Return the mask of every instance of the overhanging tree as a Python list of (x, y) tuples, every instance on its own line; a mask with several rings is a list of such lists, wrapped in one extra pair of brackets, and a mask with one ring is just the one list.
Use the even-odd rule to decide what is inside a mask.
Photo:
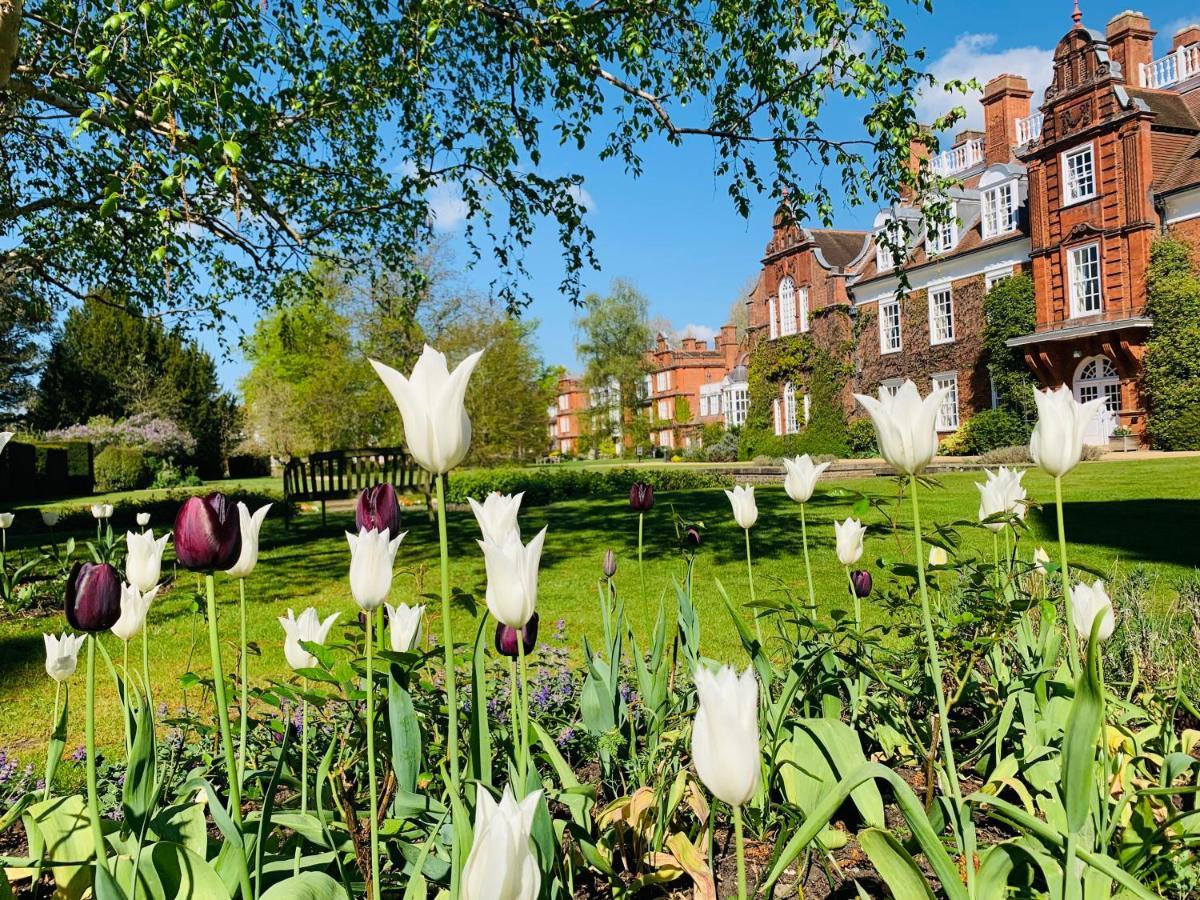
[[(465, 205), (467, 238), (477, 257), (489, 249), (500, 270), (495, 292), (511, 305), (520, 305), (525, 251), (540, 220), (551, 221), (563, 249), (563, 292), (575, 299), (582, 269), (595, 262), (576, 175), (542, 167), (543, 146), (558, 142), (617, 159), (637, 175), (648, 140), (712, 142), (716, 172), (742, 216), (755, 192), (786, 193), (796, 218), (831, 219), (835, 188), (851, 203), (887, 203), (918, 178), (903, 165), (915, 133), (914, 98), (929, 79), (899, 17), (881, 0), (750, 0), (525, 4), (503, 0), (428, 0), (392, 5), (360, 0), (317, 5), (307, 0), (149, 0), (118, 7), (89, 0), (9, 0), (0, 4), (0, 281), (30, 300), (82, 297), (99, 283), (144, 311), (220, 314), (227, 299), (240, 293), (266, 301), (287, 272), (313, 272), (319, 258), (367, 272), (406, 272), (420, 277), (414, 257), (433, 232), (431, 191), (448, 191)], [(822, 124), (830, 108), (851, 104), (862, 123), (855, 133), (829, 135)]]

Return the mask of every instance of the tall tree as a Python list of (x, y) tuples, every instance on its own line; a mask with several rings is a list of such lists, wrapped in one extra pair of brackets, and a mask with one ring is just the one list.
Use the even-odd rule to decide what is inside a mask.
[(197, 440), (193, 462), (207, 475), (220, 474), (233, 400), (221, 391), (213, 358), (177, 330), (168, 329), (159, 320), (136, 315), (111, 295), (93, 297), (71, 310), (52, 342), (30, 411), (33, 425), (45, 429), (84, 423), (97, 415), (118, 419), (139, 413), (150, 413), (174, 420)]
[[(920, 50), (908, 48), (907, 25), (883, 0), (727, 0), (718, 11), (702, 0), (519, 3), (514, 0), (432, 0), (395, 4), (356, 0), (316, 8), (305, 0), (146, 0), (126, 6), (87, 0), (0, 1), (0, 278), (26, 299), (81, 297), (99, 283), (141, 308), (218, 315), (229, 296), (270, 297), (285, 272), (310, 273), (321, 259), (364, 271), (420, 273), (416, 252), (434, 234), (438, 198), (451, 197), (466, 215), (466, 238), (477, 257), (489, 250), (501, 269), (495, 292), (512, 306), (525, 299), (515, 285), (525, 271), (524, 254), (540, 221), (552, 222), (562, 247), (564, 292), (575, 299), (582, 269), (595, 262), (577, 173), (547, 170), (542, 141), (568, 142), (640, 173), (647, 141), (706, 140), (736, 212), (746, 216), (754, 193), (786, 194), (797, 219), (830, 220), (837, 190), (851, 203), (890, 203), (905, 185), (929, 178), (904, 166), (917, 126), (914, 106), (921, 87), (929, 83)], [(842, 134), (827, 133), (828, 108), (848, 105), (861, 112), (861, 125)], [(928, 10), (929, 0), (903, 0)]]
[(576, 350), (585, 367), (584, 378), (588, 387), (605, 388), (615, 381), (620, 389), (622, 408), (632, 410), (639, 406), (639, 399), (644, 396), (643, 384), (648, 368), (645, 353), (652, 345), (653, 337), (648, 320), (648, 301), (629, 281), (617, 279), (612, 282), (608, 295), (589, 294), (583, 300), (583, 313), (575, 322), (578, 332)]
[(42, 355), (39, 339), (48, 332), (51, 324), (46, 307), (28, 306), (12, 295), (0, 293), (0, 424), (23, 420), (26, 416), (35, 386), (35, 379)]

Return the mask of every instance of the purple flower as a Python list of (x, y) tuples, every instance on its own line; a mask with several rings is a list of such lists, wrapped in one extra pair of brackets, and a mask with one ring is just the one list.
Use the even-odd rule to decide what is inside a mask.
[(855, 570), (850, 573), (850, 578), (853, 594), (859, 598), (864, 598), (870, 595), (873, 583), (870, 572), (863, 570)]
[(176, 517), (174, 527), (174, 544), (178, 561), (184, 568), (194, 571), (209, 572), (228, 569), (238, 560), (241, 550), (240, 521), (236, 506), (222, 493), (213, 493), (203, 498), (193, 496), (184, 502)]
[(518, 636), (524, 646), (524, 651), (526, 655), (530, 654), (537, 645), (537, 636), (539, 616), (535, 611), (528, 622), (519, 630), (497, 622), (495, 637), (495, 648), (497, 652), (510, 658), (515, 658), (519, 655), (518, 642)]
[(629, 498), (630, 506), (633, 511), (642, 512), (650, 511), (654, 504), (654, 493), (651, 485), (643, 482), (636, 482), (631, 485)]
[(117, 622), (121, 612), (121, 579), (115, 568), (107, 563), (77, 562), (72, 568), (66, 584), (65, 605), (66, 618), (71, 627), (77, 630), (92, 633), (107, 631)]
[(617, 569), (617, 560), (614, 552), (610, 549), (606, 551), (603, 560), (602, 569), (605, 576), (610, 579), (615, 576)]
[(364, 489), (359, 495), (356, 507), (356, 530), (373, 529), (380, 531), (386, 530), (393, 538), (400, 533), (400, 509), (395, 488), (389, 483), (381, 483)]

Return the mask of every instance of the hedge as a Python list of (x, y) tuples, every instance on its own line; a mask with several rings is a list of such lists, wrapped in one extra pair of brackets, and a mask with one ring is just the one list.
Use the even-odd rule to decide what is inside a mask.
[(638, 481), (649, 483), (657, 491), (689, 490), (731, 486), (731, 476), (709, 470), (665, 467), (645, 467), (633, 468), (620, 466), (588, 468), (565, 467), (475, 469), (455, 473), (448, 479), (447, 502), (465, 504), (470, 496), (478, 500), (495, 491), (511, 494), (524, 491), (523, 505), (541, 505), (564, 500), (601, 497), (612, 498), (627, 496), (631, 484)]
[(76, 441), (31, 442), (18, 437), (9, 443), (0, 457), (0, 499), (9, 501), (42, 498), (54, 498), (91, 494), (93, 489), (92, 447), (88, 442)]
[(101, 493), (132, 490), (148, 486), (153, 474), (141, 449), (111, 445), (100, 452), (95, 459), (95, 472), (96, 490)]

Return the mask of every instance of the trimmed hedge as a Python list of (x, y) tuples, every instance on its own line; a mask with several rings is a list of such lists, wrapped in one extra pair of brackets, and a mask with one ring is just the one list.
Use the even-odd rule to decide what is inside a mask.
[(153, 474), (141, 449), (111, 445), (100, 452), (95, 459), (95, 478), (96, 490), (101, 493), (132, 490), (148, 486)]
[(18, 437), (9, 443), (0, 457), (0, 499), (9, 501), (42, 498), (53, 498), (88, 494), (93, 491), (92, 448), (89, 443), (78, 441), (31, 442)]
[(524, 491), (523, 505), (540, 505), (568, 499), (627, 496), (631, 484), (638, 481), (649, 483), (656, 491), (688, 490), (731, 486), (731, 477), (709, 470), (662, 467), (632, 467), (614, 466), (590, 468), (574, 467), (508, 468), (467, 470), (450, 476), (447, 491), (447, 502), (466, 503), (469, 496), (479, 500), (494, 491), (510, 494)]

